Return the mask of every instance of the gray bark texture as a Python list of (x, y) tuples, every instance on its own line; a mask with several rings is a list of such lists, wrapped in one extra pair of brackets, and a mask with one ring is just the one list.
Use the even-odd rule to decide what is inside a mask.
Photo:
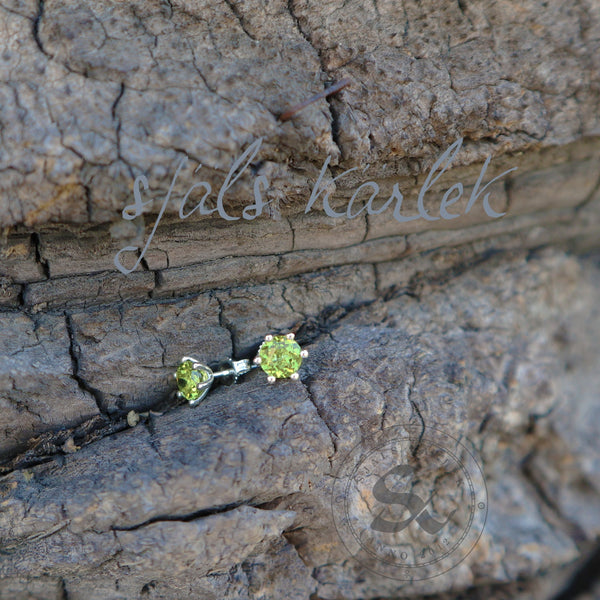
[[(0, 13), (0, 600), (93, 600), (176, 599), (220, 600), (531, 599), (599, 599), (600, 477), (600, 1), (386, 0), (317, 2), (313, 0), (126, 1), (1, 0)], [(487, 520), (472, 551), (450, 569), (421, 578), (381, 573), (382, 547), (362, 561), (352, 555), (336, 521), (336, 487), (351, 456), (393, 431), (404, 432), (411, 450), (403, 459), (416, 474), (412, 490), (425, 500), (419, 480), (435, 482), (428, 513), (443, 521), (457, 485), (425, 451), (426, 442), (476, 459), (485, 480)], [(297, 381), (282, 379), (269, 386), (261, 368), (214, 390), (194, 409), (176, 398), (172, 374), (185, 354), (216, 366), (231, 357), (253, 359), (265, 334), (291, 332), (308, 352)], [(280, 114), (345, 77), (350, 84), (282, 122)], [(377, 184), (377, 208), (400, 189), (404, 221), (393, 218), (394, 206), (377, 214), (366, 209)], [(260, 148), (229, 188), (224, 183), (236, 160), (260, 137)], [(460, 138), (463, 143), (440, 177), (430, 176), (438, 157)], [(180, 217), (180, 206), (188, 190), (187, 212), (200, 203), (210, 184), (205, 206), (226, 211)], [(247, 219), (260, 176), (266, 178), (263, 214)], [(345, 489), (355, 508), (377, 506), (373, 485), (361, 496)], [(415, 545), (430, 539), (417, 517), (406, 529)], [(329, 210), (321, 192), (309, 211), (306, 206), (320, 174), (329, 192)], [(134, 208), (134, 179), (144, 175), (148, 187), (140, 186), (143, 207)], [(398, 465), (399, 458), (382, 454), (377, 477)], [(464, 525), (460, 511), (447, 524), (448, 536)], [(127, 246), (135, 248), (120, 255), (129, 275), (115, 268), (115, 254)], [(456, 199), (443, 214), (442, 198), (453, 185)], [(414, 510), (397, 510), (386, 517), (399, 522)]]

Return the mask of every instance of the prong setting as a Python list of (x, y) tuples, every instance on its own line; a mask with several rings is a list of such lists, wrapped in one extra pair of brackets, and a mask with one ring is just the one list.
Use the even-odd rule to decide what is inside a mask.
[(308, 352), (302, 350), (295, 338), (295, 333), (290, 332), (286, 334), (272, 334), (266, 335), (258, 351), (257, 356), (254, 360), (255, 364), (260, 366), (267, 375), (269, 384), (278, 379), (290, 379), (299, 380), (298, 370), (302, 363), (302, 359), (308, 356)]
[(200, 362), (195, 358), (188, 356), (181, 358), (180, 364), (173, 376), (177, 383), (178, 388), (177, 397), (188, 401), (191, 406), (199, 404), (204, 398), (215, 380), (219, 378), (236, 381), (238, 377), (259, 366), (266, 372), (268, 384), (273, 384), (279, 379), (291, 379), (297, 381), (300, 377), (298, 370), (304, 358), (308, 357), (308, 351), (302, 349), (296, 340), (293, 331), (286, 334), (270, 334), (266, 335), (254, 358), (235, 361), (231, 358), (227, 362), (229, 369), (221, 365), (219, 371), (215, 372), (207, 365)]
[(181, 360), (180, 364), (175, 374), (178, 390), (178, 397), (187, 400), (190, 404), (194, 405), (200, 402), (208, 392), (214, 380), (214, 374), (210, 368), (192, 357), (184, 356)]
[(181, 364), (185, 363), (185, 362), (189, 361), (193, 363), (193, 368), (197, 368), (197, 364), (198, 365), (202, 363), (199, 363), (197, 359), (189, 356), (185, 356), (181, 358), (180, 363)]

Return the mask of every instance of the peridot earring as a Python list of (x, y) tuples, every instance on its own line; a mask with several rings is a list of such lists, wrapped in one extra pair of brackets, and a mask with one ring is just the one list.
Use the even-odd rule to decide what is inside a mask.
[(302, 363), (302, 360), (308, 356), (308, 351), (302, 349), (296, 341), (293, 332), (286, 335), (267, 335), (264, 340), (259, 349), (258, 354), (254, 359), (254, 364), (259, 365), (268, 375), (267, 379), (269, 383), (274, 383), (276, 379), (289, 378), (296, 380), (299, 379), (298, 370)]
[(260, 366), (267, 374), (267, 381), (272, 384), (278, 379), (289, 378), (295, 380), (299, 379), (298, 371), (303, 359), (308, 356), (308, 352), (300, 348), (299, 344), (295, 341), (293, 332), (286, 335), (267, 335), (260, 347), (257, 355), (252, 362), (246, 359), (236, 361), (229, 359), (226, 363), (227, 367), (222, 370), (215, 372), (207, 365), (192, 357), (186, 356), (182, 358), (174, 376), (177, 382), (178, 396), (188, 401), (191, 406), (195, 406), (201, 402), (208, 393), (215, 379), (222, 379), (231, 383), (237, 382), (239, 377)]

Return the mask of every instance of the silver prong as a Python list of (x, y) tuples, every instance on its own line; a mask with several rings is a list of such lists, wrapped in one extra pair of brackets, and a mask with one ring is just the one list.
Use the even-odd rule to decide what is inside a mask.
[(177, 397), (178, 399), (182, 399), (183, 398), (183, 394), (179, 391), (177, 393)]
[(299, 378), (299, 374), (300, 373), (296, 372), (290, 375), (290, 379), (294, 380), (298, 380)]
[(195, 362), (194, 362), (192, 366), (193, 369), (197, 369), (203, 366), (201, 363)]
[(257, 356), (253, 359), (253, 363), (257, 365), (260, 365), (262, 361), (263, 360), (259, 357), (261, 356)]
[(194, 363), (198, 362), (197, 361), (196, 359), (188, 356), (185, 356), (181, 358), (180, 363), (187, 362), (185, 361), (190, 361)]
[(269, 375), (267, 378), (268, 383), (271, 384), (275, 383), (276, 379), (274, 376)]
[(286, 336), (287, 339), (294, 340), (295, 336), (295, 334), (293, 333), (288, 333)]
[(300, 356), (303, 358), (309, 357), (308, 356), (309, 354), (307, 350), (303, 350), (300, 352)]
[(177, 379), (177, 374), (175, 371), (173, 374), (173, 378)]
[(269, 334), (270, 335), (266, 335), (264, 339), (266, 340), (264, 341), (272, 341), (273, 337), (273, 336)]

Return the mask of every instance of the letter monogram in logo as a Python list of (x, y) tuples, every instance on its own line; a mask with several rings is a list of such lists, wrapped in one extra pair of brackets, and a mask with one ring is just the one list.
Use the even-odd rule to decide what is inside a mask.
[(460, 441), (429, 423), (425, 432), (419, 424), (409, 423), (379, 430), (370, 438), (361, 439), (345, 457), (337, 470), (331, 491), (332, 513), (337, 533), (349, 556), (366, 569), (392, 579), (411, 582), (430, 579), (447, 572), (456, 566), (473, 550), (483, 531), (487, 515), (488, 499), (483, 472), (472, 450), (473, 444), (465, 437)]
[(389, 521), (378, 515), (372, 522), (370, 526), (373, 530), (386, 533), (396, 533), (402, 531), (415, 519), (421, 528), (431, 535), (440, 531), (454, 514), (456, 509), (451, 512), (444, 522), (438, 522), (431, 516), (426, 508), (434, 494), (432, 494), (427, 501), (423, 501), (418, 495), (411, 493), (394, 492), (387, 488), (385, 480), (388, 476), (395, 475), (402, 477), (407, 476), (413, 473), (413, 469), (410, 465), (402, 464), (394, 467), (378, 479), (373, 488), (372, 492), (376, 499), (385, 504), (400, 504), (410, 511), (410, 517), (401, 521)]

